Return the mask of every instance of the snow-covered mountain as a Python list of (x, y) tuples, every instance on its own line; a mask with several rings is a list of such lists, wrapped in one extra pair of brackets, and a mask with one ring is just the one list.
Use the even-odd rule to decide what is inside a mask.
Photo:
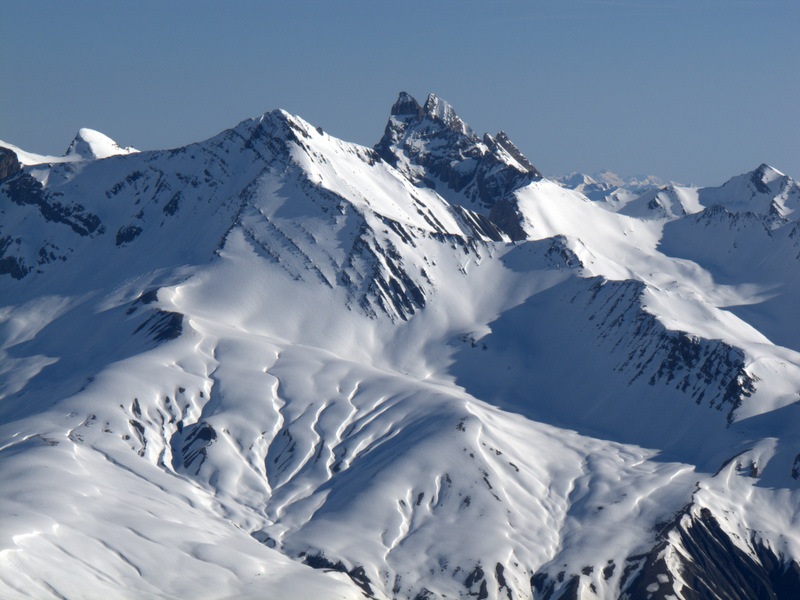
[(564, 187), (579, 191), (608, 210), (642, 218), (672, 219), (701, 211), (706, 208), (719, 205), (735, 212), (755, 212), (761, 214), (768, 214), (779, 223), (786, 220), (797, 220), (797, 215), (792, 216), (800, 205), (800, 184), (765, 163), (752, 171), (732, 178), (720, 186), (700, 188), (693, 186), (685, 186), (674, 182), (667, 184), (655, 177), (639, 178), (623, 180), (612, 173), (606, 172), (596, 180), (580, 173), (554, 179)]
[(800, 241), (797, 182), (764, 165), (715, 189), (644, 185), (623, 203), (588, 197), (576, 184), (545, 179), (504, 134), (477, 136), (448, 103), (431, 95), (423, 105), (402, 92), (375, 149), (346, 143), (283, 111), (268, 112), (202, 142), (173, 150), (137, 152), (98, 133), (82, 129), (65, 157), (41, 157), (0, 143), (0, 596), (11, 598), (374, 598), (378, 599), (795, 598), (800, 590), (800, 318)]
[[(553, 177), (552, 179), (568, 189), (572, 189), (581, 193), (592, 200), (598, 201), (603, 200), (612, 206), (629, 201), (648, 190), (664, 187), (668, 184), (663, 180), (655, 176), (644, 176), (622, 177), (607, 169), (600, 172), (589, 175), (583, 173), (575, 172), (565, 175)], [(670, 185), (679, 185), (674, 182)]]

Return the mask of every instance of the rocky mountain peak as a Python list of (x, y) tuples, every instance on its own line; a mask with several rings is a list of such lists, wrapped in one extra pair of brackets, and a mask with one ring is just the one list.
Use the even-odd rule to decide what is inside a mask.
[(439, 98), (434, 94), (429, 94), (427, 99), (423, 108), (424, 115), (434, 120), (438, 120), (451, 130), (466, 136), (475, 137), (475, 135), (471, 128), (460, 119), (452, 106), (447, 102)]
[(401, 92), (393, 107), (383, 137), (374, 148), (384, 160), (405, 172), (410, 179), (422, 187), (430, 187), (442, 192), (446, 189), (456, 193), (456, 198), (449, 193), (448, 198), (458, 203), (487, 214), (495, 203), (520, 187), (542, 176), (502, 131), (494, 138), (488, 135), (479, 138), (468, 124), (463, 122), (449, 103), (433, 94), (428, 95), (423, 107), (407, 92)]
[[(786, 179), (786, 176), (782, 173), (765, 163), (763, 163), (751, 173), (751, 180), (753, 184), (759, 192), (769, 194), (778, 192), (782, 180)], [(772, 189), (774, 183), (778, 183), (776, 189)]]
[(500, 131), (494, 139), (497, 145), (501, 148), (524, 170), (535, 175), (538, 179), (542, 177), (541, 173), (533, 165), (511, 141), (504, 131)]
[(408, 115), (414, 117), (421, 115), (422, 108), (414, 97), (404, 91), (399, 94), (398, 99), (392, 107), (390, 115)]

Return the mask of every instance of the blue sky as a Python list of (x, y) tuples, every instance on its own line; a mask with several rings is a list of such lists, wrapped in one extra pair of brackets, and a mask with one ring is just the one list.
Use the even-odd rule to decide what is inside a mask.
[(0, 138), (34, 152), (61, 154), (80, 126), (96, 128), (123, 144), (145, 149), (173, 147), (208, 137), (243, 120), (279, 106), (344, 139), (372, 146), (381, 137), (390, 107), (399, 91), (406, 90), (422, 101), (430, 91), (449, 101), (476, 132), (505, 130), (531, 161), (547, 175), (609, 168), (623, 175), (652, 174), (686, 183), (713, 185), (765, 162), (800, 179), (800, 3), (796, 0), (553, 1), (318, 1), (268, 2), (246, 1), (84, 1), (0, 0)]

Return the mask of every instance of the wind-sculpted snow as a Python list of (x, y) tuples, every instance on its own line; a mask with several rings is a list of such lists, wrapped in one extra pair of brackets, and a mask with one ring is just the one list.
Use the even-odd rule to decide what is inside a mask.
[(375, 150), (343, 142), (280, 110), (245, 121), (213, 138), (175, 150), (128, 153), (98, 132), (83, 132), (66, 157), (37, 157), (4, 143), (0, 152), (0, 479), (0, 596), (11, 598), (236, 598), (514, 599), (795, 597), (800, 580), (799, 492), (800, 338), (794, 326), (798, 245), (792, 180), (765, 166), (711, 192), (678, 186), (595, 200), (543, 178), (503, 134), (480, 140), (446, 102), (431, 96), (423, 107), (403, 93)]

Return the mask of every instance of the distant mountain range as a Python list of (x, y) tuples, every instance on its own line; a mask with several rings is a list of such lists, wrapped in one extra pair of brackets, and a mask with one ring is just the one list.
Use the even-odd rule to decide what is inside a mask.
[(64, 156), (39, 156), (0, 142), (0, 598), (34, 598), (503, 599), (794, 599), (800, 595), (800, 183), (764, 164), (717, 187), (695, 188), (647, 178), (622, 179), (609, 172), (546, 179), (503, 133), (478, 136), (445, 101), (431, 94), (423, 104), (401, 92), (382, 137), (373, 148), (347, 143), (282, 110), (268, 112), (199, 143), (159, 152), (123, 148), (99, 132), (82, 128)]
[[(632, 193), (640, 193), (648, 189), (664, 187), (668, 184), (663, 180), (655, 176), (646, 176), (622, 177), (608, 170), (589, 175), (577, 172), (562, 176), (558, 176), (551, 178), (563, 186), (580, 192), (592, 200), (605, 199), (613, 193), (619, 191), (624, 191)], [(670, 185), (680, 185), (672, 181)]]

